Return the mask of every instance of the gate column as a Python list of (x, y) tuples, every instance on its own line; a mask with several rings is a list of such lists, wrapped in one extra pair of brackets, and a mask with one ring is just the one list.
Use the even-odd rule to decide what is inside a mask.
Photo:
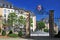
[(50, 37), (53, 37), (54, 35), (54, 10), (49, 10), (49, 33)]
[(28, 12), (26, 12), (27, 17), (26, 20), (26, 37), (30, 37), (30, 13)]

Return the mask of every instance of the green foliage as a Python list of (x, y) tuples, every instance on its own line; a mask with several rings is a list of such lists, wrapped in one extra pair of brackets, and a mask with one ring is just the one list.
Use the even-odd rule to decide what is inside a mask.
[(12, 26), (14, 21), (14, 23), (18, 20), (16, 19), (17, 17), (16, 13), (10, 13), (8, 16), (8, 23), (11, 27)]
[(20, 19), (24, 19), (23, 16), (20, 16)]
[(26, 25), (26, 21), (24, 17), (22, 16), (21, 15), (18, 19), (19, 24), (21, 24)]
[(31, 17), (30, 19), (30, 23), (33, 23), (33, 21)]
[(49, 30), (48, 29), (44, 29), (44, 32), (49, 32)]
[(8, 26), (8, 23), (3, 23), (3, 26)]
[(22, 35), (22, 31), (19, 31), (18, 34), (19, 37), (22, 37), (23, 33)]
[(11, 37), (15, 37), (14, 38), (19, 36), (16, 34), (10, 34), (7, 36)]
[(45, 28), (45, 23), (43, 22), (39, 22), (41, 21), (37, 22), (38, 29), (41, 30), (43, 29), (41, 28)]
[(33, 27), (33, 24), (30, 24), (31, 27)]
[(2, 30), (2, 36), (5, 36), (6, 35), (6, 31)]
[(33, 21), (31, 17), (30, 20), (30, 26), (33, 27), (33, 23), (32, 25)]
[(11, 29), (8, 34), (12, 34), (13, 33)]

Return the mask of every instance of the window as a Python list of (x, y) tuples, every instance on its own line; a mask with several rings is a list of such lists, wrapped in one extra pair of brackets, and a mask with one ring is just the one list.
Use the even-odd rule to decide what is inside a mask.
[(18, 13), (18, 10), (16, 10), (16, 13)]
[(6, 14), (4, 14), (4, 17), (6, 17)]
[(8, 5), (8, 8), (10, 8), (10, 5)]
[(21, 15), (22, 14), (25, 12), (21, 11)]
[(13, 10), (10, 11), (13, 12)]
[(6, 9), (4, 9), (4, 13), (6, 13)]
[(13, 4), (12, 7), (13, 9)]
[(7, 5), (6, 5), (7, 7), (9, 6)]
[(11, 9), (11, 4), (10, 7)]
[(10, 10), (8, 10), (8, 13), (10, 13)]

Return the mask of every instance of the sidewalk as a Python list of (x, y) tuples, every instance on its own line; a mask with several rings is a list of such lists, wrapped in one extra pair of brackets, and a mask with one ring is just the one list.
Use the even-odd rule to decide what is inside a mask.
[(6, 36), (0, 36), (0, 40), (32, 40), (34, 39), (24, 38), (19, 38), (21, 37), (14, 38)]
[(32, 40), (34, 39), (30, 39), (18, 38), (0, 38), (0, 40)]

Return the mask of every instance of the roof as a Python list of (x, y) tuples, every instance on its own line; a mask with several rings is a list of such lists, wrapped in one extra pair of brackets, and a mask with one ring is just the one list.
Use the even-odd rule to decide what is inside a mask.
[[(27, 12), (29, 12), (31, 16), (35, 16), (33, 12), (25, 10), (21, 8), (19, 8), (15, 6), (13, 6), (13, 9), (17, 10), (21, 10)], [(11, 3), (6, 1), (7, 0), (0, 0), (0, 3), (8, 5), (13, 5)]]
[(5, 0), (0, 0), (0, 4), (1, 3), (8, 5), (13, 5)]

